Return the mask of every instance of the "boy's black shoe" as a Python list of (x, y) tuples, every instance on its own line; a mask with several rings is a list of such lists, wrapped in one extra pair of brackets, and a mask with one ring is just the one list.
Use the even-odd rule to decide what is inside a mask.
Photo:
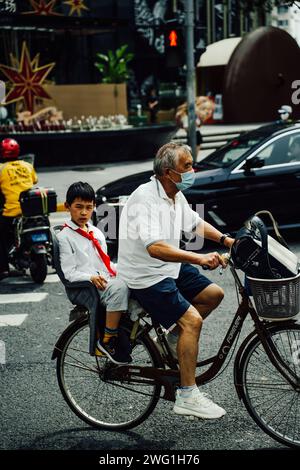
[(97, 341), (96, 348), (96, 355), (106, 355), (114, 364), (122, 365), (130, 363), (132, 359), (130, 355), (126, 349), (122, 347), (122, 341), (119, 341), (119, 336), (114, 336), (106, 343), (102, 343), (100, 339)]

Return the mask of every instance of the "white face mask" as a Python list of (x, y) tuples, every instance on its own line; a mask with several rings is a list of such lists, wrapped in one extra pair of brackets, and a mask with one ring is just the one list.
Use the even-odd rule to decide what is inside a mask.
[(181, 173), (173, 169), (170, 169), (174, 172), (180, 175), (181, 177), (181, 182), (175, 182), (170, 178), (172, 182), (176, 185), (177, 189), (183, 191), (186, 189), (187, 189), (193, 185), (195, 180), (195, 174), (193, 169), (187, 172)]

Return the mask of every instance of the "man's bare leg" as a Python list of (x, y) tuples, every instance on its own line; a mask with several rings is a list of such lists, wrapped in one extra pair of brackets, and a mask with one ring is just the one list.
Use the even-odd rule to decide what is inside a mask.
[[(222, 288), (215, 284), (211, 284), (202, 291), (196, 296), (192, 299), (192, 304), (197, 310), (201, 316), (203, 320), (215, 309), (216, 309), (221, 302), (224, 296), (224, 292)], [(180, 329), (177, 324), (171, 331), (173, 335), (179, 335)]]
[(200, 314), (203, 320), (214, 310), (216, 309), (223, 299), (224, 295), (223, 289), (216, 284), (211, 284), (208, 286), (196, 296), (192, 300), (192, 304), (197, 310)]
[[(177, 345), (177, 351), (180, 370), (181, 386), (176, 393), (176, 397), (175, 404), (173, 409), (176, 414), (183, 415), (191, 415), (205, 419), (216, 419), (225, 415), (226, 411), (198, 390), (196, 383), (196, 369), (198, 350), (198, 343), (203, 321), (198, 309), (191, 305), (182, 317), (176, 322), (179, 329), (179, 337)], [(223, 297), (221, 289), (216, 286), (217, 290), (211, 288), (209, 294), (206, 299), (202, 294), (200, 306), (201, 311), (207, 308), (209, 309), (204, 311), (210, 311), (218, 305)], [(213, 302), (209, 302), (212, 293), (215, 293)], [(199, 301), (199, 297), (196, 296), (195, 300)]]
[(179, 336), (177, 346), (178, 362), (179, 362), (181, 381), (181, 386), (191, 386), (195, 384), (195, 377), (198, 349), (198, 344), (202, 323), (202, 319), (197, 310), (192, 306), (190, 306), (183, 316), (177, 321), (179, 329)]

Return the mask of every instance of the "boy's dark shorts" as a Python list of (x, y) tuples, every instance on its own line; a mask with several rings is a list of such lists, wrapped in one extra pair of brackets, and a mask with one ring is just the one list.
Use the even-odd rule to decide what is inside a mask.
[(152, 318), (168, 329), (187, 311), (192, 301), (198, 294), (212, 283), (209, 279), (199, 273), (198, 269), (188, 264), (182, 264), (178, 279), (166, 278), (150, 287), (141, 289), (130, 289), (132, 293), (132, 297), (138, 301), (146, 312), (150, 314)]

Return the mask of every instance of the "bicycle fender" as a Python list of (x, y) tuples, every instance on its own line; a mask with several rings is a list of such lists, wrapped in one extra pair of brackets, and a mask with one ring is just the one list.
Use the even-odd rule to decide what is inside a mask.
[(73, 330), (77, 328), (78, 324), (85, 324), (83, 323), (88, 322), (88, 317), (79, 317), (81, 318), (75, 320), (68, 325), (67, 328), (65, 328), (56, 342), (52, 353), (51, 360), (57, 359), (60, 356), (62, 348), (68, 338), (73, 331)]

